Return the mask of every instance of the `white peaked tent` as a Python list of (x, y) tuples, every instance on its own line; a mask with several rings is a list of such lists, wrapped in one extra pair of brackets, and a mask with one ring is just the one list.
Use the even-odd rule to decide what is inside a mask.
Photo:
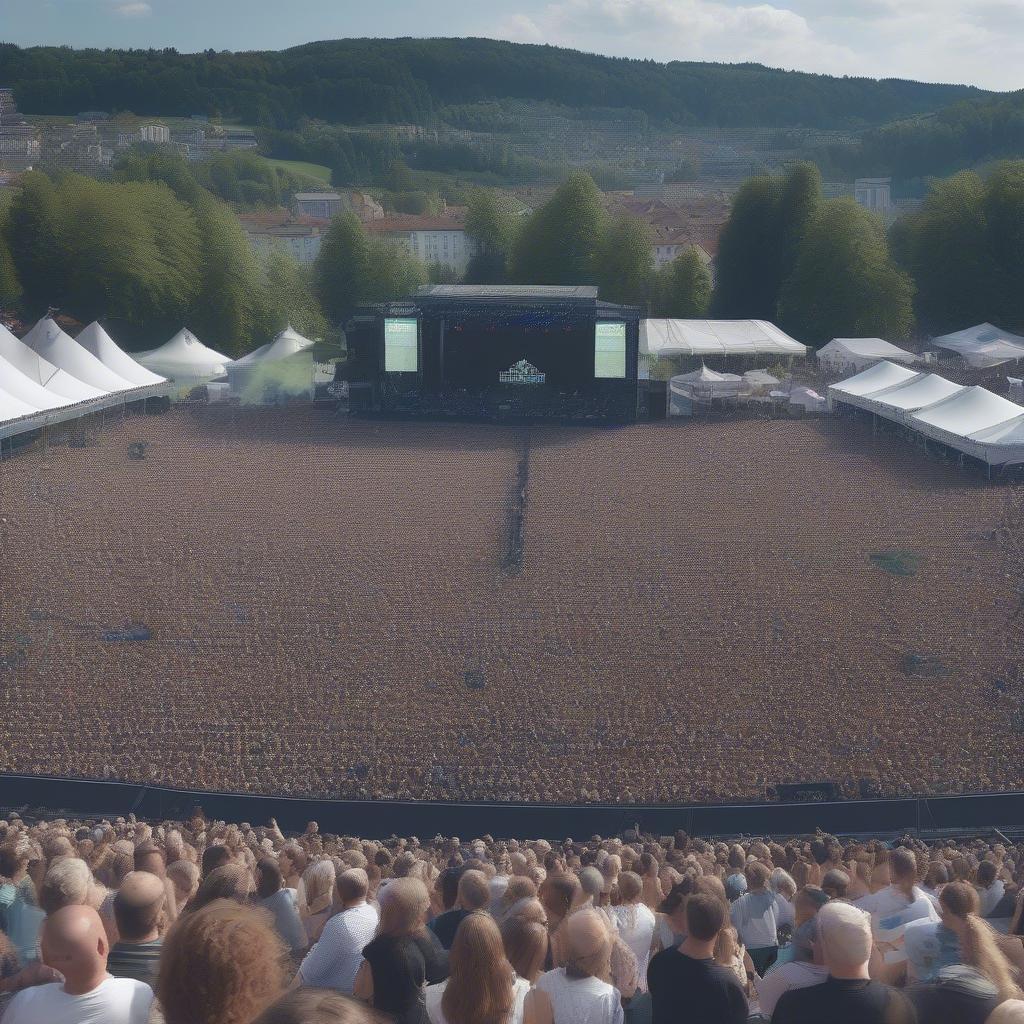
[(987, 322), (964, 330), (932, 339), (932, 344), (936, 347), (955, 352), (962, 356), (967, 364), (976, 368), (986, 368), (1017, 360), (1024, 359), (1024, 338), (998, 328)]
[(744, 382), (743, 378), (735, 374), (716, 372), (702, 365), (700, 369), (689, 373), (677, 375), (670, 379), (668, 388), (669, 416), (692, 415), (692, 402), (708, 401), (717, 398), (735, 397), (739, 394)]
[[(314, 342), (295, 331), (290, 324), (270, 342), (230, 364), (226, 369), (232, 393), (241, 394), (250, 389), (263, 390), (274, 388), (287, 392), (306, 391), (312, 386), (313, 370), (310, 350)], [(305, 352), (305, 363), (301, 358)]]
[(882, 361), (848, 379), (829, 386), (828, 395), (830, 403), (837, 400), (851, 404), (860, 404), (851, 400), (905, 383), (919, 376), (915, 371), (888, 361)]
[(0, 357), (38, 385), (59, 398), (79, 402), (102, 397), (106, 392), (82, 381), (65, 370), (55, 365), (6, 330), (0, 330)]
[(38, 322), (23, 339), (24, 343), (39, 355), (78, 379), (103, 392), (112, 393), (130, 390), (137, 386), (110, 370), (63, 331), (58, 324), (48, 316)]
[(83, 329), (77, 337), (76, 342), (112, 372), (135, 386), (145, 386), (163, 383), (164, 379), (142, 366), (120, 348), (98, 322), (94, 321)]
[(982, 387), (965, 387), (945, 400), (937, 403), (911, 417), (912, 424), (923, 433), (945, 440), (953, 438), (966, 438), (1005, 424), (1020, 417), (1024, 412), (1024, 408), (997, 395)]
[(851, 396), (851, 402), (898, 422), (906, 422), (909, 415), (950, 398), (965, 388), (934, 374), (922, 373), (904, 383), (862, 396)]
[(196, 381), (221, 376), (226, 372), (227, 365), (231, 362), (230, 358), (206, 346), (188, 329), (184, 328), (162, 346), (136, 355), (135, 360), (145, 368), (167, 378), (190, 381)]
[(907, 351), (879, 338), (836, 338), (817, 351), (817, 361), (822, 368), (834, 372), (862, 370), (881, 360), (886, 360), (899, 363), (914, 363), (919, 359), (914, 353)]
[[(39, 411), (66, 407), (74, 404), (72, 399), (56, 394), (29, 377), (16, 366), (0, 354), (0, 389)], [(0, 352), (6, 349), (3, 336), (20, 345), (16, 338), (0, 323)]]
[(0, 380), (0, 425), (15, 420), (36, 415), (40, 410), (24, 402), (4, 389)]
[(760, 320), (741, 320), (735, 321), (646, 319), (640, 323), (640, 353), (655, 356), (751, 356), (804, 357), (808, 347), (791, 338), (772, 323)]

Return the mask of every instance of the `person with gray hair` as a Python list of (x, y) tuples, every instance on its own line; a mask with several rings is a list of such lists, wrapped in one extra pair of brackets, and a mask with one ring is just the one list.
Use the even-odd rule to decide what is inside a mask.
[(915, 1024), (916, 1015), (911, 1004), (902, 993), (870, 978), (868, 968), (873, 946), (870, 914), (857, 907), (844, 902), (829, 902), (816, 916), (818, 938), (823, 962), (828, 971), (828, 977), (819, 984), (786, 992), (779, 999), (772, 1017), (772, 1024), (819, 1024), (824, 1021), (834, 1024)]
[(63, 857), (52, 864), (45, 875), (39, 896), (40, 907), (48, 916), (65, 907), (77, 905), (91, 905), (96, 899), (97, 893), (91, 870), (86, 862), (75, 857)]
[(363, 961), (362, 949), (373, 939), (379, 920), (377, 910), (366, 902), (369, 883), (366, 871), (360, 868), (352, 868), (341, 873), (336, 880), (336, 891), (341, 910), (328, 921), (319, 939), (303, 960), (293, 982), (293, 987), (300, 985), (335, 990), (347, 995), (352, 995), (357, 973)]
[(779, 963), (762, 978), (755, 975), (754, 984), (756, 989), (760, 1011), (763, 1016), (771, 1018), (779, 1000), (786, 992), (823, 983), (828, 976), (828, 970), (824, 963), (822, 950), (818, 937), (817, 920), (816, 916), (800, 925), (795, 931), (792, 940), (793, 958), (787, 962)]

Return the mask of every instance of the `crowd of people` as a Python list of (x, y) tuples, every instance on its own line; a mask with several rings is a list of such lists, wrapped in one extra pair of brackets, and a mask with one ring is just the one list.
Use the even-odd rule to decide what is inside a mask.
[(632, 831), (617, 837), (557, 841), (436, 838), (375, 841), (324, 833), (312, 821), (302, 835), (284, 835), (272, 819), (267, 826), (209, 821), (198, 811), (188, 821), (25, 819), (14, 813), (0, 823), (0, 1024), (581, 1024), (741, 1024), (751, 1019), (789, 1024), (1022, 1024), (1024, 1015), (1024, 846), (993, 840), (840, 840), (830, 835), (712, 842), (688, 836), (655, 837)]

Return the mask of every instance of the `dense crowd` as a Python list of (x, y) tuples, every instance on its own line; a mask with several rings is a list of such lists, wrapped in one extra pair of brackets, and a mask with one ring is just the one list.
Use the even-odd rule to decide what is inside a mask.
[[(615, 430), (345, 421), (310, 410), (211, 409), (126, 421), (86, 449), (49, 447), (0, 462), (0, 607), (0, 770), (119, 779), (191, 788), (340, 798), (662, 803), (772, 800), (780, 784), (830, 782), (845, 798), (1023, 788), (1024, 678), (1021, 673), (1019, 494), (923, 458), (904, 443), (829, 433), (828, 423), (643, 424)], [(520, 570), (504, 570), (510, 497), (527, 443), (530, 469)], [(915, 575), (892, 575), (871, 558), (890, 551), (908, 552)], [(55, 705), (91, 739), (87, 746), (52, 724)], [(127, 444), (148, 441), (144, 460), (128, 460)]]
[(680, 833), (660, 838), (635, 833), (578, 841), (413, 838), (378, 841), (327, 834), (310, 822), (303, 835), (285, 836), (273, 820), (265, 827), (209, 821), (198, 811), (189, 821), (24, 820), (14, 813), (0, 823), (0, 1022), (6, 1024), (329, 1024), (741, 1024), (751, 1018), (782, 1024), (1017, 1024), (1024, 1020), (1024, 846), (992, 841), (842, 841), (824, 834), (787, 840), (704, 841)]

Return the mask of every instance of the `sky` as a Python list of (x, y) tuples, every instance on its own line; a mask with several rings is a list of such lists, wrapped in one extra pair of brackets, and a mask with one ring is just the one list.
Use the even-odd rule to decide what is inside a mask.
[(967, 83), (998, 90), (1024, 89), (1024, 0), (778, 0), (762, 3), (733, 0), (372, 0), (109, 0), (0, 0), (0, 40), (20, 44), (113, 47), (175, 47), (183, 51), (277, 49), (315, 40), (359, 36), (481, 36), (524, 42), (543, 42), (610, 55), (668, 60), (754, 61), (772, 66), (838, 75), (914, 78), (922, 81)]

